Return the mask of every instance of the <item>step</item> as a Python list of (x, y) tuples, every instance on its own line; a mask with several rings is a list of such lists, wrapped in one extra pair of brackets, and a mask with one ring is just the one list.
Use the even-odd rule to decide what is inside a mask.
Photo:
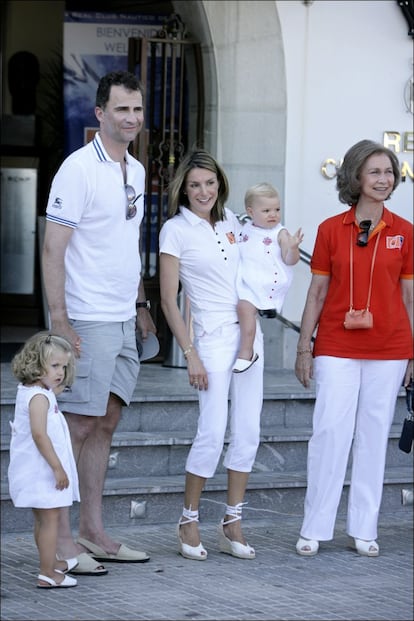
[[(166, 368), (161, 365), (143, 363), (131, 404), (128, 408), (124, 407), (117, 431), (163, 431), (167, 429), (173, 431), (184, 429), (194, 433), (196, 429), (198, 414), (198, 404), (197, 393), (188, 383), (188, 375), (185, 369)], [(292, 371), (268, 369), (264, 374), (264, 400), (262, 414), (262, 427), (279, 425), (301, 427), (311, 421), (314, 397), (314, 391), (304, 389), (297, 380)], [(1, 363), (1, 406), (0, 431), (2, 436), (10, 433), (9, 420), (13, 420), (17, 382), (11, 374), (10, 365)]]
[[(166, 430), (172, 433), (184, 431), (193, 436), (196, 432), (198, 416), (198, 404), (197, 400), (187, 401), (183, 399), (173, 401), (164, 399), (163, 401), (135, 401), (127, 408), (123, 408), (122, 416), (117, 428), (117, 432), (147, 433), (152, 434), (162, 433)], [(309, 428), (311, 424), (314, 399), (308, 398), (285, 400), (287, 398), (265, 397), (263, 404), (261, 419), (261, 427), (263, 431), (271, 431), (276, 427), (299, 430), (305, 428)], [(0, 432), (2, 438), (10, 438), (10, 422), (14, 417), (14, 401), (10, 403), (1, 403)]]
[[(168, 522), (175, 507), (181, 503), (184, 486), (184, 464), (192, 440), (189, 434), (176, 435), (166, 434), (161, 439), (160, 434), (128, 434), (116, 433), (111, 454), (127, 445), (133, 452), (125, 461), (126, 471), (110, 465), (105, 483), (103, 504), (105, 520), (108, 524), (118, 524), (122, 516), (137, 512), (142, 522), (151, 523), (157, 514), (161, 520)], [(263, 435), (248, 486), (249, 503), (253, 505), (255, 511), (265, 511), (270, 508), (277, 512), (300, 513), (306, 487), (306, 466), (307, 442), (310, 436), (310, 431), (292, 434), (290, 430), (283, 433), (278, 430), (278, 434), (269, 436)], [(391, 430), (387, 456), (383, 505), (392, 510), (402, 510), (400, 496), (402, 487), (413, 487), (412, 457), (397, 449), (401, 426), (394, 424)], [(32, 519), (30, 510), (15, 510), (9, 499), (6, 474), (2, 468), (1, 499), (1, 511), (2, 528), (7, 532), (20, 532), (26, 530)], [(176, 449), (180, 451), (181, 468), (171, 468), (161, 459), (161, 468), (150, 468), (142, 451), (147, 449), (151, 451), (160, 446), (161, 441), (172, 450)], [(207, 482), (206, 489), (208, 496), (204, 502), (208, 505), (222, 505), (225, 501), (226, 476), (220, 461), (215, 477)], [(75, 525), (78, 509), (76, 503), (72, 512)], [(145, 465), (137, 470), (134, 463), (142, 460)], [(157, 453), (154, 460), (151, 455), (151, 464), (156, 464), (158, 457)], [(345, 486), (345, 495), (349, 474)], [(208, 519), (216, 519), (209, 515)]]
[[(174, 522), (181, 509), (184, 484), (185, 461), (196, 429), (198, 414), (198, 403), (195, 391), (189, 386), (186, 370), (167, 368), (154, 364), (143, 364), (131, 406), (123, 410), (122, 418), (113, 439), (103, 498), (104, 516), (106, 525), (163, 522)], [(314, 391), (304, 389), (296, 379), (292, 371), (267, 369), (264, 374), (265, 392), (261, 423), (261, 441), (253, 471), (250, 478), (247, 497), (250, 513), (264, 515), (268, 511), (301, 515), (306, 485), (306, 465), (307, 445), (311, 432)], [(7, 469), (10, 432), (9, 422), (14, 416), (14, 402), (17, 382), (12, 378), (8, 365), (2, 365), (1, 422), (1, 522), (4, 532), (22, 532), (33, 526), (31, 510), (15, 509), (9, 499), (7, 483)], [(406, 414), (404, 390), (398, 400), (389, 442), (383, 503), (395, 510), (401, 507), (401, 487), (412, 484), (412, 470), (408, 465), (411, 458), (399, 450), (397, 445), (402, 423)], [(207, 482), (201, 505), (203, 519), (216, 521), (221, 516), (226, 494), (226, 477), (221, 463), (214, 478)], [(73, 525), (77, 524), (78, 506), (76, 502), (72, 510)], [(344, 510), (347, 487), (346, 483), (340, 510)]]
[[(134, 528), (142, 524), (164, 523), (173, 525), (177, 520), (182, 509), (184, 482), (184, 474), (172, 476), (106, 479), (103, 500), (103, 513), (105, 526), (128, 526)], [(244, 519), (266, 518), (270, 514), (281, 519), (285, 516), (302, 516), (306, 485), (306, 471), (299, 471), (295, 473), (251, 472), (245, 499), (248, 503), (243, 514)], [(201, 520), (208, 522), (217, 522), (221, 519), (226, 502), (226, 494), (227, 478), (225, 474), (216, 474), (212, 479), (208, 480), (201, 498), (200, 511)], [(386, 472), (381, 510), (395, 513), (404, 511), (401, 501), (401, 487), (411, 487), (413, 482), (412, 466), (404, 467), (388, 468)], [(2, 484), (1, 521), (2, 532), (23, 532), (33, 529), (33, 517), (30, 509), (15, 509), (10, 500), (5, 498), (4, 484)], [(338, 512), (338, 516), (345, 516), (348, 495), (349, 477), (348, 472)], [(76, 502), (71, 509), (72, 526), (76, 529), (78, 522), (79, 506)]]
[[(198, 403), (195, 397), (188, 399), (185, 395), (178, 397), (157, 396), (152, 402), (147, 396), (134, 395), (134, 399), (128, 408), (123, 408), (122, 416), (117, 428), (117, 432), (129, 432), (156, 433), (166, 431), (174, 432), (184, 430), (190, 434), (194, 434), (197, 426), (198, 412)], [(307, 429), (311, 428), (314, 400), (314, 394), (301, 394), (292, 396), (268, 392), (264, 398), (261, 419), (261, 431), (272, 430), (276, 427), (283, 429)], [(14, 397), (10, 399), (2, 398), (0, 402), (1, 411), (0, 424), (0, 433), (2, 438), (8, 438), (10, 434), (10, 422), (14, 417)], [(394, 419), (394, 423), (402, 423), (407, 414), (405, 402), (405, 395), (401, 392), (397, 401)]]
[[(171, 475), (182, 474), (185, 470), (185, 462), (194, 436), (187, 432), (164, 432), (118, 432), (114, 434), (108, 466), (107, 478), (114, 478)], [(255, 461), (254, 470), (264, 472), (294, 472), (298, 470), (306, 469), (307, 451), (307, 444), (311, 434), (310, 429), (297, 430), (274, 428), (274, 431), (267, 430), (261, 434), (261, 440)], [(387, 466), (404, 466), (407, 462), (407, 455), (398, 448), (401, 426), (394, 423), (390, 433), (387, 454)], [(1, 481), (7, 481), (7, 470), (9, 459), (9, 441), (4, 437), (1, 442), (1, 459), (0, 463)], [(221, 460), (216, 472), (225, 473)], [(227, 438), (223, 453), (226, 449)]]

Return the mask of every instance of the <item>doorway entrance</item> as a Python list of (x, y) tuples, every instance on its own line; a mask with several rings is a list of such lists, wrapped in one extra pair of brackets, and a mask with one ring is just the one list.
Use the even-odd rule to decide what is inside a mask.
[(160, 307), (159, 276), (159, 252), (158, 237), (161, 226), (167, 218), (168, 200), (168, 185), (185, 153), (193, 146), (203, 147), (204, 112), (205, 108), (203, 67), (200, 42), (188, 36), (185, 25), (178, 14), (172, 14), (155, 38), (130, 38), (128, 48), (128, 69), (139, 77), (144, 87), (146, 114), (146, 130), (139, 135), (134, 146), (134, 154), (146, 168), (146, 202), (142, 236), (143, 277), (146, 291), (150, 300), (160, 342), (160, 358), (167, 358), (172, 340)]

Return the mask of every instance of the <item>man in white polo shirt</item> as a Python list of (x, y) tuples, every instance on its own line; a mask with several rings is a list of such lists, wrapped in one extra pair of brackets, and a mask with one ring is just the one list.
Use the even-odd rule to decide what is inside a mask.
[(104, 529), (102, 510), (102, 496), (112, 437), (121, 415), (121, 407), (129, 404), (138, 378), (139, 360), (136, 345), (135, 331), (138, 326), (145, 341), (148, 332), (157, 332), (148, 309), (142, 280), (139, 236), (144, 207), (145, 171), (141, 163), (131, 156), (127, 148), (144, 126), (143, 89), (135, 76), (127, 71), (111, 72), (101, 79), (97, 89), (95, 113), (100, 128), (92, 142), (72, 153), (62, 164), (52, 182), (46, 213), (46, 226), (42, 265), (52, 331), (66, 337), (71, 343), (77, 355), (77, 377), (70, 391), (64, 391), (59, 397), (59, 403), (68, 423), (78, 468), (81, 498), (78, 541), (73, 541), (68, 509), (59, 527), (59, 556), (66, 559), (77, 556), (79, 564), (74, 573), (98, 575), (108, 571), (95, 561), (144, 562), (150, 558), (145, 552), (133, 550), (112, 540)]

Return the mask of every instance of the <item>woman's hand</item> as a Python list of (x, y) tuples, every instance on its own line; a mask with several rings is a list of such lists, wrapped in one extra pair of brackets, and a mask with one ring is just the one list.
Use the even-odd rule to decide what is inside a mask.
[(191, 351), (188, 353), (186, 358), (187, 362), (187, 367), (190, 385), (194, 387), (197, 390), (208, 390), (208, 376), (203, 364), (200, 359), (197, 352), (195, 348), (191, 348)]
[(414, 379), (414, 374), (413, 376), (414, 368), (414, 362), (411, 358), (408, 362), (404, 378), (403, 385), (405, 388), (409, 385), (411, 380)]
[(307, 388), (310, 386), (310, 381), (313, 377), (313, 357), (311, 351), (303, 351), (297, 353), (295, 365), (295, 373), (297, 378), (304, 387)]

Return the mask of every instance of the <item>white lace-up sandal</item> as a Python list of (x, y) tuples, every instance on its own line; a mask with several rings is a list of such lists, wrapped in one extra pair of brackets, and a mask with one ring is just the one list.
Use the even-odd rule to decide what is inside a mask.
[(198, 510), (192, 511), (190, 505), (190, 509), (183, 508), (182, 516), (178, 522), (176, 530), (179, 546), (179, 553), (185, 558), (193, 560), (206, 560), (208, 555), (207, 552), (201, 542), (198, 546), (191, 546), (183, 542), (180, 535), (180, 526), (193, 522), (199, 522), (199, 514)]
[(222, 520), (218, 526), (219, 542), (220, 551), (231, 555), (238, 558), (247, 559), (255, 559), (255, 550), (250, 545), (231, 540), (224, 534), (224, 526), (242, 519), (242, 506), (247, 503), (238, 503), (237, 505), (233, 506), (226, 505), (226, 514), (234, 517), (226, 521)]

